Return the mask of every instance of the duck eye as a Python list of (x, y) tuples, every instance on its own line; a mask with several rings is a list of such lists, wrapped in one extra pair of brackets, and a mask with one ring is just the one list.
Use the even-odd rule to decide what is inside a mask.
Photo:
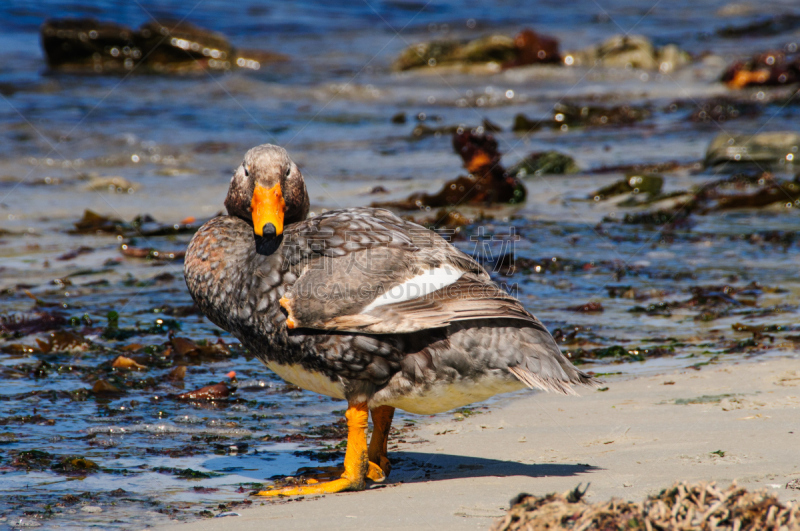
[(243, 168), (245, 177), (249, 177), (249, 168), (245, 165), (243, 165)]
[(291, 172), (291, 167), (287, 167), (287, 168), (285, 172), (285, 178), (288, 178)]

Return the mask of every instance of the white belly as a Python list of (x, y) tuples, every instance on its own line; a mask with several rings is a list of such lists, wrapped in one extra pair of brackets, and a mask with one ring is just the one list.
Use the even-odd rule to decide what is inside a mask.
[(271, 362), (266, 366), (283, 379), (288, 382), (304, 389), (338, 399), (344, 399), (344, 386), (339, 382), (335, 382), (326, 376), (316, 372), (309, 371), (298, 364), (287, 365)]
[(385, 404), (416, 414), (433, 414), (447, 411), (470, 404), (482, 401), (498, 394), (517, 391), (526, 387), (521, 381), (511, 379), (503, 375), (488, 375), (479, 381), (460, 381), (449, 384), (440, 383), (436, 384), (425, 391), (412, 392), (404, 396), (394, 398)]

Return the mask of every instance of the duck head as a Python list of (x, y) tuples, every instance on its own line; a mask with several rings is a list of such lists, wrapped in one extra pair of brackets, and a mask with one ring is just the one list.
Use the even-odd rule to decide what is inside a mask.
[(309, 200), (302, 174), (284, 149), (276, 145), (264, 144), (251, 149), (245, 154), (244, 161), (236, 170), (231, 180), (227, 196), (224, 203), (229, 215), (238, 217), (252, 224), (255, 235), (268, 239), (274, 239), (281, 235), (286, 225), (304, 220), (307, 216), (309, 209)]

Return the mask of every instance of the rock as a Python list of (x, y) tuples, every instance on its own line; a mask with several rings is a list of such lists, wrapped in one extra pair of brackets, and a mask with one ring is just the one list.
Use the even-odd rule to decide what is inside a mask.
[(100, 513), (102, 512), (102, 508), (98, 506), (90, 506), (86, 505), (88, 506), (83, 506), (81, 509), (82, 512), (91, 513)]
[(726, 163), (752, 163), (768, 165), (794, 161), (800, 154), (800, 134), (792, 132), (770, 132), (753, 135), (733, 135), (722, 133), (716, 136), (708, 146), (705, 157), (706, 168)]
[(600, 189), (590, 195), (588, 199), (593, 199), (597, 201), (606, 199), (618, 195), (630, 193), (636, 194), (645, 193), (653, 197), (658, 196), (661, 192), (664, 180), (662, 176), (649, 174), (638, 174), (636, 175), (631, 175), (621, 180)]
[(266, 52), (241, 52), (232, 47), (223, 35), (183, 22), (148, 22), (136, 30), (110, 22), (102, 22), (89, 18), (65, 18), (46, 21), (40, 29), (41, 42), (48, 65), (53, 70), (80, 73), (111, 74), (123, 74), (131, 72), (169, 74), (201, 73), (208, 70), (225, 71), (238, 68), (258, 70), (262, 63), (284, 60), (283, 56)]
[(629, 125), (642, 120), (650, 116), (650, 111), (644, 107), (635, 107), (628, 105), (623, 105), (608, 107), (559, 103), (554, 106), (552, 127), (559, 127), (563, 125), (572, 126), (596, 126), (619, 125)]
[(432, 136), (441, 136), (443, 133), (448, 135), (460, 132), (464, 130), (464, 125), (450, 125), (436, 126), (432, 127), (425, 124), (417, 124), (411, 132), (411, 139), (416, 140)]
[(91, 178), (86, 188), (88, 191), (107, 191), (119, 193), (132, 193), (139, 189), (139, 185), (128, 180), (120, 176), (102, 177), (97, 176)]
[(780, 86), (800, 82), (800, 53), (788, 54), (781, 51), (773, 50), (752, 56), (749, 61), (737, 61), (730, 65), (721, 76), (720, 80), (732, 88), (739, 89), (750, 86)]
[(635, 35), (616, 35), (600, 44), (564, 54), (564, 63), (571, 66), (601, 66), (611, 68), (636, 68), (646, 70), (658, 70), (665, 73), (673, 71), (692, 62), (691, 55), (672, 44), (659, 48), (654, 47), (650, 40), (643, 36)]
[(535, 131), (541, 129), (542, 125), (542, 121), (532, 120), (527, 117), (522, 113), (518, 113), (514, 118), (514, 121), (512, 127), (512, 131), (517, 132), (530, 132)]
[(716, 15), (720, 17), (731, 17), (746, 16), (754, 13), (757, 11), (755, 6), (750, 3), (745, 2), (741, 3), (735, 3), (727, 4), (716, 11)]
[(555, 151), (547, 151), (533, 153), (527, 156), (522, 159), (508, 170), (508, 174), (520, 179), (528, 177), (552, 174), (571, 174), (581, 172), (579, 168), (572, 157)]
[(392, 116), (390, 121), (394, 124), (405, 124), (407, 120), (406, 115), (406, 113), (401, 111)]
[(767, 184), (751, 194), (736, 194), (718, 197), (716, 206), (713, 210), (724, 210), (744, 208), (760, 208), (779, 203), (787, 203), (790, 205), (800, 206), (800, 183), (774, 180), (767, 180)]
[(782, 33), (793, 32), (800, 27), (800, 14), (788, 13), (782, 13), (782, 14), (764, 18), (741, 25), (736, 25), (726, 26), (717, 30), (717, 35), (726, 38), (757, 37), (772, 37)]
[(757, 103), (745, 100), (737, 100), (732, 98), (722, 97), (716, 97), (697, 104), (693, 101), (690, 103), (695, 109), (688, 118), (691, 122), (710, 123), (708, 122), (721, 123), (745, 116), (750, 117), (761, 115), (762, 107)]
[(524, 29), (513, 38), (506, 35), (491, 35), (472, 40), (443, 39), (415, 44), (403, 50), (393, 64), (393, 70), (402, 71), (428, 66), (432, 67), (446, 65), (462, 66), (493, 63), (509, 68), (538, 63), (560, 63), (561, 59), (558, 50), (558, 41), (554, 38), (538, 34), (531, 29)]
[(565, 130), (570, 127), (595, 126), (619, 126), (630, 125), (649, 117), (651, 113), (649, 109), (643, 106), (637, 107), (626, 105), (607, 107), (591, 105), (581, 105), (565, 103), (558, 103), (554, 106), (552, 118), (537, 121), (527, 118), (524, 114), (520, 113), (515, 116), (512, 128), (513, 132), (532, 132), (544, 127)]
[(600, 302), (590, 302), (585, 304), (573, 306), (565, 308), (568, 311), (586, 313), (604, 312), (604, 308)]

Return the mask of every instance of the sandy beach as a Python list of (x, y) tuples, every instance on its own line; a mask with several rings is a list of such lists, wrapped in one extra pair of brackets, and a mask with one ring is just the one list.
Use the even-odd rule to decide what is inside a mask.
[(591, 483), (586, 499), (592, 503), (613, 497), (638, 500), (678, 481), (714, 480), (725, 486), (733, 480), (749, 489), (767, 488), (777, 493), (783, 502), (800, 500), (800, 491), (784, 488), (787, 482), (800, 476), (797, 439), (800, 435), (800, 361), (797, 357), (745, 362), (608, 380), (604, 390), (584, 390), (579, 398), (540, 393), (517, 395), (494, 404), (487, 410), (460, 420), (445, 414), (429, 418), (390, 454), (397, 466), (387, 485), (375, 486), (367, 491), (293, 500), (263, 501), (257, 498), (249, 509), (233, 509), (240, 515), (162, 527), (171, 530), (261, 529), (279, 527), (289, 529), (486, 529), (508, 509), (509, 500), (522, 491), (539, 495)]

